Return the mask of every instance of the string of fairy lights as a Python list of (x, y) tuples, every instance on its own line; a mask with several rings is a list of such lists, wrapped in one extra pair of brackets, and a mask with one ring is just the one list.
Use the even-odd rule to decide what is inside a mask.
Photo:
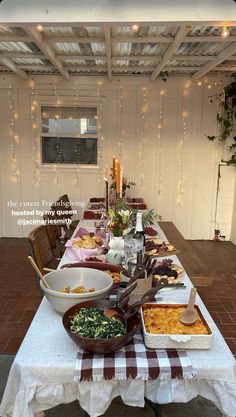
[[(80, 176), (80, 168), (79, 164), (81, 155), (80, 154), (80, 147), (79, 145), (75, 145), (76, 160), (77, 164), (75, 174), (74, 183), (77, 188), (80, 186), (81, 179)], [(73, 88), (74, 104), (76, 110), (78, 106), (78, 99), (79, 93), (78, 86), (78, 82), (75, 82), (74, 89)], [(78, 130), (78, 119), (76, 116), (74, 119), (74, 129), (76, 133)]]
[(9, 84), (8, 91), (8, 101), (11, 118), (10, 129), (9, 133), (10, 139), (10, 167), (11, 179), (14, 183), (18, 181), (18, 176), (20, 175), (20, 171), (17, 162), (17, 146), (19, 143), (19, 136), (17, 133), (17, 129), (16, 122), (18, 118), (18, 114), (16, 110), (16, 104), (15, 89), (10, 85)]
[(159, 196), (161, 195), (162, 185), (162, 161), (163, 141), (162, 133), (163, 129), (163, 105), (164, 91), (162, 90), (158, 93), (159, 97), (159, 113), (157, 116), (157, 122), (156, 137), (157, 141), (156, 152), (156, 159), (155, 157), (157, 172), (156, 187), (157, 195)]
[(119, 90), (117, 119), (117, 144), (118, 149), (117, 150), (118, 158), (122, 163), (123, 153), (123, 146), (124, 126), (124, 91), (122, 83)]
[(101, 95), (101, 90), (99, 86), (97, 89), (97, 163), (99, 168), (98, 177), (98, 182), (100, 182), (103, 180), (105, 173), (103, 152), (104, 148), (104, 144), (103, 123), (103, 103)]
[[(40, 155), (40, 131), (38, 119), (40, 116), (38, 110), (38, 101), (35, 87), (35, 83), (32, 79), (30, 83), (30, 101), (31, 105), (30, 116), (31, 153), (32, 155), (32, 182), (35, 186), (39, 185), (41, 178)], [(186, 143), (190, 137), (189, 120), (190, 116), (186, 110), (186, 106), (184, 102), (184, 90), (182, 93), (182, 108), (180, 126), (180, 135), (177, 145), (177, 163), (176, 204), (181, 208), (184, 204), (185, 182), (185, 175), (184, 152)], [(156, 134), (155, 157), (156, 168), (155, 177), (155, 189), (158, 196), (162, 195), (163, 181), (163, 107), (165, 91), (157, 91), (158, 105), (156, 119)], [(137, 180), (140, 187), (144, 187), (144, 172), (145, 162), (144, 158), (145, 136), (145, 127), (148, 104), (148, 94), (147, 89), (142, 88), (139, 95), (138, 110), (137, 114), (138, 154), (138, 168), (139, 176)], [(17, 133), (17, 118), (15, 89), (9, 84), (8, 91), (8, 100), (10, 115), (10, 169), (12, 181), (16, 182), (20, 173), (17, 158), (17, 146), (19, 143), (19, 136)], [(104, 141), (103, 116), (104, 108), (101, 91), (101, 87), (99, 84), (96, 90), (97, 108), (97, 152), (98, 180), (100, 183), (104, 176), (108, 177), (108, 165), (104, 165)], [(53, 86), (55, 103), (55, 136), (59, 138), (55, 148), (56, 157), (55, 160), (55, 183), (60, 186), (62, 179), (62, 175), (59, 170), (62, 154), (60, 142), (60, 120), (62, 116), (62, 101), (60, 97), (57, 82), (55, 81)], [(124, 87), (121, 83), (118, 93), (117, 126), (117, 136), (118, 156), (121, 161), (123, 154), (124, 126), (124, 108), (125, 98)], [(207, 80), (199, 81), (194, 85), (202, 86), (209, 91), (209, 97), (213, 97), (218, 94), (217, 89), (223, 90), (223, 81), (216, 81), (210, 84)], [(80, 164), (80, 154), (78, 153), (76, 162), (74, 182), (75, 186), (79, 187), (81, 179)], [(215, 146), (215, 162), (217, 165), (222, 158), (226, 144)], [(73, 87), (73, 104), (74, 108), (78, 108), (78, 83), (76, 82)], [(78, 120), (75, 116), (75, 131), (78, 131)]]
[(145, 116), (147, 112), (147, 92), (145, 88), (142, 92), (142, 94), (140, 104), (140, 110), (138, 114), (140, 114), (139, 123), (139, 136), (138, 155), (139, 175), (139, 186), (142, 187), (144, 186), (144, 152), (145, 132)]
[(39, 153), (40, 145), (40, 140), (38, 132), (37, 117), (37, 103), (38, 105), (35, 88), (35, 83), (32, 79), (30, 82), (31, 93), (30, 97), (31, 103), (30, 112), (31, 124), (30, 128), (31, 134), (31, 139), (32, 161), (32, 183), (37, 186), (39, 185), (41, 179), (40, 164), (40, 151)]

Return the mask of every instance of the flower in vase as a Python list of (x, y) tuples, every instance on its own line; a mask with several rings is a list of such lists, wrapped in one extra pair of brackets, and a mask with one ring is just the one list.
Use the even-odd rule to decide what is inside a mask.
[(110, 209), (108, 210), (108, 214), (110, 218), (110, 221), (108, 222), (108, 226), (113, 234), (114, 236), (119, 237), (124, 235), (125, 231), (128, 227), (129, 222), (131, 213), (131, 211), (127, 210), (119, 210), (115, 207), (114, 209)]
[[(125, 196), (126, 189), (130, 189), (130, 188), (135, 186), (136, 185), (135, 182), (131, 181), (128, 181), (126, 177), (123, 177), (122, 180), (122, 196)], [(110, 185), (110, 190), (116, 190), (116, 178), (112, 173), (111, 176), (112, 181)]]

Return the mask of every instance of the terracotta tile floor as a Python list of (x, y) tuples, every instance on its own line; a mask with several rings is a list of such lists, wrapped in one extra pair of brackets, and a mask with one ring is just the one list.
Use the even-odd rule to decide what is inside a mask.
[(42, 298), (42, 296), (32, 269), (27, 259), (30, 250), (27, 239), (7, 238), (1, 238), (0, 241), (0, 327), (0, 354), (15, 354), (19, 347), (36, 312)]
[[(7, 238), (0, 238), (0, 245), (0, 354), (15, 354), (20, 346), (21, 342), (25, 335), (35, 313), (40, 303), (42, 296), (32, 269), (27, 260), (27, 256), (30, 250), (27, 239)], [(187, 241), (191, 249), (194, 253), (194, 258), (199, 257), (201, 261), (201, 275), (213, 277), (213, 287), (198, 287), (198, 291), (233, 353), (236, 355), (236, 247), (229, 242), (197, 241)], [(191, 271), (188, 272), (191, 277)]]

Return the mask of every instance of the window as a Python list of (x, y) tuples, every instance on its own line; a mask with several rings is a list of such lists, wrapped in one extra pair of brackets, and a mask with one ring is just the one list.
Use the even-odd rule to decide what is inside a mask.
[(81, 107), (63, 107), (41, 106), (41, 129), (42, 151), (42, 163), (75, 164), (97, 164), (97, 108)]

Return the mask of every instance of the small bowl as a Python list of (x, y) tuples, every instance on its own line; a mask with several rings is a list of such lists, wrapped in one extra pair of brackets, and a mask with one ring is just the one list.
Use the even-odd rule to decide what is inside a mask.
[[(103, 300), (97, 301), (90, 301), (79, 304), (74, 306), (67, 311), (66, 312), (63, 317), (63, 324), (66, 331), (70, 338), (78, 345), (83, 349), (95, 353), (106, 353), (113, 352), (117, 350), (130, 342), (135, 334), (139, 328), (140, 322), (140, 315), (138, 311), (130, 317), (127, 321), (127, 333), (124, 335), (109, 339), (96, 339), (86, 338), (77, 334), (71, 332), (70, 327), (70, 321), (73, 316), (82, 308), (88, 308), (95, 307), (103, 309), (111, 305), (110, 304), (109, 301)], [(124, 311), (120, 309), (121, 313)]]
[[(46, 288), (40, 279), (40, 285), (46, 297), (52, 306), (59, 314), (63, 314), (71, 307), (81, 302), (97, 299), (104, 299), (106, 295), (113, 285), (113, 281), (110, 275), (103, 271), (90, 268), (71, 268), (67, 269), (58, 270), (48, 273), (45, 277), (50, 288), (51, 289)], [(70, 293), (58, 292), (58, 290), (63, 289), (68, 286), (74, 288), (78, 286), (83, 286), (87, 289), (91, 288), (95, 288), (95, 292), (77, 293)]]

